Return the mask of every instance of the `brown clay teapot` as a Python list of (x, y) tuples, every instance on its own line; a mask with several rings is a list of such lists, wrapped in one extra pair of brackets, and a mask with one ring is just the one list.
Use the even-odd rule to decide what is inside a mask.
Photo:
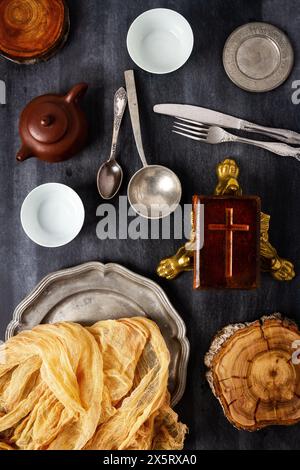
[(79, 105), (80, 100), (85, 93), (88, 87), (87, 83), (81, 83), (76, 85), (65, 95), (48, 94), (40, 96), (32, 100), (25, 108), (21, 114), (19, 126), (20, 135), (22, 142), (22, 146), (16, 157), (19, 162), (33, 156), (48, 162), (58, 162), (68, 159), (83, 148), (87, 139), (87, 133), (88, 127), (86, 117)]

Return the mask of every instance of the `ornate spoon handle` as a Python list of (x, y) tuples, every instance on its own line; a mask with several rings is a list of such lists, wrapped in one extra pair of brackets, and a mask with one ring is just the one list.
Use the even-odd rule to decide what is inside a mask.
[(114, 118), (113, 133), (111, 151), (110, 155), (109, 160), (111, 160), (115, 158), (116, 151), (119, 132), (122, 120), (127, 103), (127, 94), (125, 89), (122, 87), (116, 91), (114, 98)]

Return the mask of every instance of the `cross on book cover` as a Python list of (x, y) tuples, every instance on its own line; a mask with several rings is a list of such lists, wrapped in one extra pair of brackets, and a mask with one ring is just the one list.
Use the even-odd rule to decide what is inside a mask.
[(204, 213), (204, 247), (200, 250), (196, 250), (194, 261), (194, 285), (196, 289), (219, 288), (253, 289), (259, 287), (259, 269), (260, 265), (259, 246), (260, 222), (260, 198), (253, 196), (231, 197), (220, 197), (194, 196), (193, 205), (196, 230), (196, 240), (200, 235), (200, 225), (198, 205), (200, 204)]

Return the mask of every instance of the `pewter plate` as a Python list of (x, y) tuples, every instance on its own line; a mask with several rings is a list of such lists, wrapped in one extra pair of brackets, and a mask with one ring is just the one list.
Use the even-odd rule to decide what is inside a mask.
[(158, 325), (164, 337), (170, 352), (171, 358), (169, 376), (169, 388), (172, 398), (172, 406), (176, 405), (184, 393), (189, 353), (189, 343), (186, 337), (185, 324), (170, 302), (162, 289), (154, 282), (130, 271), (124, 267), (113, 263), (103, 264), (99, 262), (90, 262), (79, 266), (62, 270), (46, 276), (26, 298), (15, 309), (12, 320), (6, 329), (6, 340), (24, 330), (32, 329), (36, 325), (44, 323), (54, 323), (64, 321), (71, 321), (89, 325), (101, 320), (135, 316), (146, 316), (155, 321)]
[(223, 54), (223, 62), (225, 70), (229, 78), (238, 86), (246, 91), (257, 92), (263, 92), (271, 90), (282, 84), (288, 77), (292, 69), (294, 61), (294, 52), (288, 37), (278, 28), (267, 23), (256, 22), (244, 25), (238, 28), (230, 35), (225, 44)]

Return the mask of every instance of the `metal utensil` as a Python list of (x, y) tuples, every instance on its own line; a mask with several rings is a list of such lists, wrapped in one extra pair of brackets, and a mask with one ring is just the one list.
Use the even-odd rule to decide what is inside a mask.
[(300, 144), (300, 134), (296, 132), (284, 129), (271, 128), (262, 126), (219, 112), (205, 108), (196, 106), (177, 104), (159, 104), (154, 107), (154, 112), (158, 113), (191, 120), (206, 124), (215, 125), (222, 127), (229, 128), (262, 134), (268, 137), (290, 144)]
[(180, 119), (180, 121), (189, 122), (190, 124), (175, 121), (174, 126), (175, 130), (171, 131), (194, 140), (211, 144), (217, 144), (227, 142), (235, 142), (248, 144), (268, 150), (278, 155), (295, 157), (298, 160), (300, 160), (300, 149), (291, 147), (284, 143), (266, 142), (258, 141), (244, 138), (233, 135), (218, 126), (213, 126), (209, 127), (208, 125), (198, 123), (190, 120)]
[(140, 215), (147, 218), (154, 219), (165, 217), (174, 211), (180, 202), (182, 191), (181, 184), (177, 176), (172, 170), (160, 165), (148, 165), (145, 156), (142, 141), (137, 98), (134, 73), (131, 69), (125, 72), (125, 78), (128, 97), (129, 108), (134, 135), (137, 148), (143, 167), (134, 174), (129, 183), (128, 188), (128, 197), (130, 204), (135, 211)]
[(119, 190), (123, 177), (123, 172), (121, 167), (116, 160), (116, 151), (119, 132), (122, 120), (127, 103), (127, 94), (124, 88), (120, 87), (116, 92), (114, 98), (114, 119), (112, 143), (110, 156), (108, 160), (102, 164), (98, 171), (97, 178), (97, 186), (100, 196), (104, 199), (110, 199), (114, 197)]

